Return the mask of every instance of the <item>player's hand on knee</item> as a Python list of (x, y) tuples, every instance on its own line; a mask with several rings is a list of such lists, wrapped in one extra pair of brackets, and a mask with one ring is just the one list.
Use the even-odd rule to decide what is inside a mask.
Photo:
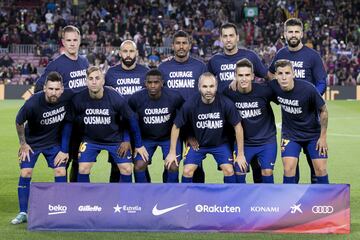
[(326, 156), (328, 152), (328, 146), (326, 140), (326, 138), (324, 138), (320, 137), (317, 142), (316, 147), (316, 149), (319, 153), (319, 155), (323, 155)]
[(143, 146), (139, 148), (135, 148), (135, 151), (134, 156), (135, 158), (138, 153), (144, 161), (147, 162), (149, 157), (149, 155), (145, 147)]
[(199, 144), (197, 140), (193, 137), (188, 137), (187, 141), (190, 146), (196, 151), (200, 150), (199, 149)]
[(122, 142), (119, 147), (117, 152), (119, 156), (123, 158), (126, 157), (128, 151), (130, 150), (131, 153), (131, 146), (130, 142), (125, 141), (127, 142)]
[(34, 153), (31, 147), (26, 143), (22, 144), (21, 144), (19, 149), (18, 156), (20, 161), (26, 161), (26, 160), (30, 162), (30, 152), (33, 153)]
[(54, 160), (54, 166), (56, 166), (56, 167), (63, 163), (66, 163), (67, 162), (69, 158), (69, 154), (67, 153), (65, 153), (61, 151), (59, 151)]
[(174, 162), (175, 164), (178, 168), (178, 162), (176, 156), (176, 154), (171, 152), (170, 151), (165, 159), (165, 165), (166, 169), (170, 169), (170, 167), (171, 167)]
[(239, 165), (240, 169), (242, 172), (246, 172), (247, 170), (248, 165), (244, 155), (242, 154), (238, 154), (235, 159), (234, 161)]

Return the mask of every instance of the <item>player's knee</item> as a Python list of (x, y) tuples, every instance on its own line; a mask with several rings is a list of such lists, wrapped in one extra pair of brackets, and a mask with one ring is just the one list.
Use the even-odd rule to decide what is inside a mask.
[(130, 163), (121, 163), (123, 164), (118, 164), (119, 170), (121, 174), (126, 175), (130, 175), (132, 172), (132, 164)]
[(230, 164), (223, 164), (220, 166), (223, 172), (224, 176), (230, 176), (234, 175), (234, 170), (232, 165)]
[(89, 174), (91, 169), (91, 167), (87, 165), (79, 164), (79, 173), (82, 174)]
[(138, 160), (140, 161), (136, 161), (134, 167), (134, 171), (136, 172), (140, 172), (145, 171), (148, 165), (147, 163), (142, 160)]
[(265, 176), (269, 176), (273, 175), (273, 170), (271, 169), (263, 169), (262, 171), (262, 175)]
[(192, 166), (186, 165), (185, 164), (183, 171), (183, 176), (188, 177), (193, 177), (194, 172), (196, 169), (197, 168)]
[(316, 176), (323, 176), (327, 175), (327, 171), (326, 166), (318, 166), (314, 167), (314, 168)]
[(32, 175), (33, 169), (31, 168), (23, 168), (20, 173), (21, 177), (26, 178), (32, 177)]
[(177, 165), (174, 163), (172, 163), (169, 169), (170, 172), (178, 172), (178, 168), (179, 169)]
[(66, 172), (65, 167), (57, 167), (59, 168), (55, 168), (54, 171), (55, 176), (65, 176), (66, 174)]

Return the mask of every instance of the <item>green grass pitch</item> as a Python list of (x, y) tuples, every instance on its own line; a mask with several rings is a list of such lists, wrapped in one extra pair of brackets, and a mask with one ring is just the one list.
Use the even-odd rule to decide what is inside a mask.
[[(16, 114), (23, 101), (19, 100), (0, 101), (0, 210), (0, 239), (101, 239), (164, 239), (168, 240), (181, 239), (281, 239), (360, 239), (360, 118), (360, 101), (327, 101), (329, 114), (328, 142), (330, 151), (328, 165), (330, 183), (351, 183), (351, 235), (327, 235), (287, 234), (215, 233), (117, 233), (49, 232), (28, 232), (25, 224), (14, 226), (9, 223), (18, 211), (17, 192), (17, 185), (19, 173), (17, 158), (18, 142), (14, 123)], [(92, 172), (91, 182), (107, 182), (109, 171), (109, 165), (105, 159), (106, 154), (102, 153)], [(53, 173), (40, 158), (34, 172), (33, 181), (53, 181)], [(213, 160), (207, 158), (204, 162), (207, 182), (214, 183), (222, 182), (221, 173), (217, 171)], [(154, 182), (160, 182), (162, 169), (161, 161), (154, 161), (150, 169)], [(309, 171), (305, 159), (301, 157), (300, 161), (301, 173), (301, 183), (309, 183)], [(281, 160), (278, 156), (275, 171), (275, 183), (282, 183), (282, 167)], [(280, 123), (279, 107), (274, 105), (276, 121)], [(249, 176), (246, 181), (251, 182)]]

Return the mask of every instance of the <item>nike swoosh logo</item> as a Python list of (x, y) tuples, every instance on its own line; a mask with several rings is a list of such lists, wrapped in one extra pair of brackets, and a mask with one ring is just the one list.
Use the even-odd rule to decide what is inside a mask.
[(159, 210), (157, 207), (157, 203), (152, 210), (152, 214), (155, 216), (159, 216), (174, 210), (183, 206), (187, 204), (185, 203), (183, 204), (182, 204), (171, 207)]

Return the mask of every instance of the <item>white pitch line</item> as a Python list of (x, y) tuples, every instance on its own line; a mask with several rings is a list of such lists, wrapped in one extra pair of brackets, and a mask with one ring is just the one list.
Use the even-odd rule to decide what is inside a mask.
[(328, 133), (328, 135), (336, 136), (351, 137), (360, 138), (360, 135), (347, 134), (335, 133)]

